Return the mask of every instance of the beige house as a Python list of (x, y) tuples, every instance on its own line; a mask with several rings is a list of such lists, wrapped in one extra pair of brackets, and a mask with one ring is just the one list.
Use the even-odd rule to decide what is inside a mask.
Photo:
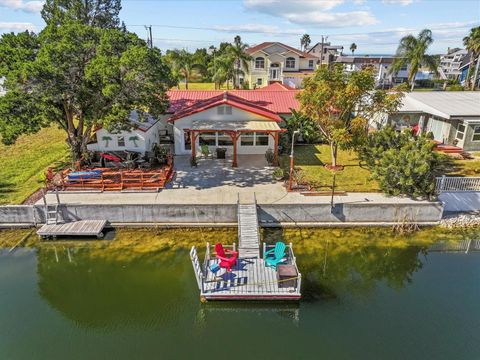
[(278, 42), (265, 42), (250, 48), (246, 51), (252, 58), (249, 69), (243, 69), (244, 75), (241, 81), (248, 82), (249, 88), (253, 89), (266, 86), (276, 81), (293, 88), (301, 88), (302, 84), (304, 78), (313, 74), (317, 64), (318, 58), (315, 56)]

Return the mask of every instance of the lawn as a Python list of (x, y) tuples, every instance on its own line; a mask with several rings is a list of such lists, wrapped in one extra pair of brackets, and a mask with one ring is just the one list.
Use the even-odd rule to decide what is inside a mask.
[(22, 136), (14, 145), (6, 146), (0, 143), (0, 204), (19, 204), (43, 185), (43, 174), (50, 165), (54, 165), (68, 158), (68, 150), (65, 141), (65, 132), (56, 128), (45, 128), (35, 135)]
[[(189, 90), (215, 90), (215, 84), (213, 83), (189, 83)], [(180, 82), (179, 86), (180, 90), (185, 90), (185, 84)], [(227, 89), (226, 84), (225, 84), (221, 86), (222, 91)], [(230, 89), (232, 89), (232, 85), (230, 85)], [(172, 88), (177, 90), (177, 87)]]
[[(318, 190), (326, 190), (331, 189), (333, 178), (333, 172), (324, 167), (325, 164), (331, 163), (330, 150), (329, 145), (300, 145), (295, 147), (295, 166), (301, 169), (305, 181), (312, 185)], [(346, 151), (340, 150), (338, 156), (337, 163), (344, 166), (343, 170), (337, 172), (336, 179), (336, 190), (340, 190), (354, 192), (374, 192), (378, 191), (378, 185), (375, 181), (370, 179), (370, 173), (367, 169), (360, 167), (356, 153), (352, 151)], [(281, 159), (281, 166), (288, 170), (289, 159), (287, 155), (283, 155)]]
[(454, 160), (454, 168), (445, 175), (449, 176), (460, 176), (480, 177), (480, 158), (475, 156), (475, 159), (465, 160)]

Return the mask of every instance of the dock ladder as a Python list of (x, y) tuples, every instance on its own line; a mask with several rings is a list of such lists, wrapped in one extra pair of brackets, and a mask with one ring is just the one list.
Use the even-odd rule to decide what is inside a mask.
[(258, 219), (256, 198), (254, 193), (253, 202), (241, 203), (239, 195), (238, 198), (237, 204), (238, 208), (238, 238), (239, 244), (238, 248), (239, 252), (239, 257), (244, 258), (260, 258), (260, 237)]
[(42, 194), (44, 205), (45, 210), (46, 224), (50, 225), (55, 224), (64, 223), (63, 218), (61, 221), (59, 216), (60, 208), (60, 201), (59, 197), (58, 190), (55, 191), (56, 197), (56, 203), (48, 204), (46, 197), (45, 192), (43, 189)]

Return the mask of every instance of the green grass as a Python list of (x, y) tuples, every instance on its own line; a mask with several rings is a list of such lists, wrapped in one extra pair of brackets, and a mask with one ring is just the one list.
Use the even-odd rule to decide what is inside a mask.
[(22, 202), (30, 195), (43, 186), (43, 175), (47, 168), (57, 162), (66, 160), (68, 156), (68, 150), (65, 141), (66, 136), (64, 131), (53, 127), (44, 129), (36, 134), (21, 137), (14, 145), (6, 146), (0, 143), (0, 204), (18, 204)]
[[(189, 83), (189, 90), (215, 90), (215, 84), (213, 83)], [(180, 90), (185, 90), (185, 85), (186, 84), (182, 83), (179, 86)], [(221, 87), (222, 90), (226, 90), (227, 88), (225, 83)], [(232, 89), (232, 85), (230, 85), (229, 89)], [(177, 87), (176, 87), (172, 89), (177, 89)]]
[(480, 161), (479, 157), (474, 159), (466, 160), (454, 160), (453, 164), (454, 166), (452, 170), (445, 175), (451, 176), (455, 176), (476, 177), (480, 176)]
[[(295, 166), (300, 168), (304, 177), (305, 182), (310, 183), (316, 190), (327, 190), (331, 188), (333, 177), (333, 172), (325, 168), (323, 165), (331, 163), (330, 148), (328, 145), (303, 145), (295, 147)], [(352, 151), (346, 151), (340, 150), (338, 154), (337, 164), (345, 166), (343, 170), (337, 171), (336, 180), (336, 190), (340, 190), (354, 192), (374, 192), (379, 190), (378, 185), (375, 181), (370, 179), (370, 173), (367, 169), (360, 167), (356, 153)], [(281, 159), (281, 166), (288, 170), (289, 161), (288, 156), (283, 155)]]

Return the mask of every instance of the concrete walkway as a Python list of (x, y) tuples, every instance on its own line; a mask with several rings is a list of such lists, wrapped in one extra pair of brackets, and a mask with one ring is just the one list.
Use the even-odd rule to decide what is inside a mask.
[[(264, 155), (238, 155), (238, 168), (232, 168), (230, 160), (199, 159), (197, 168), (190, 168), (189, 156), (179, 156), (175, 157), (176, 176), (172, 183), (159, 192), (96, 192), (90, 191), (60, 192), (60, 199), (61, 203), (78, 204), (236, 204), (238, 197), (250, 197), (254, 193), (259, 204), (328, 204), (331, 200), (330, 196), (304, 196), (299, 193), (288, 193), (283, 183), (273, 180), (272, 174), (273, 168), (267, 166)], [(334, 196), (334, 203), (338, 204), (355, 203), (376, 203), (380, 204), (397, 203), (407, 204), (420, 202), (401, 197), (388, 197), (378, 193), (350, 193), (345, 196)], [(55, 202), (55, 194), (47, 194), (47, 202)], [(44, 204), (40, 200), (37, 204)]]

